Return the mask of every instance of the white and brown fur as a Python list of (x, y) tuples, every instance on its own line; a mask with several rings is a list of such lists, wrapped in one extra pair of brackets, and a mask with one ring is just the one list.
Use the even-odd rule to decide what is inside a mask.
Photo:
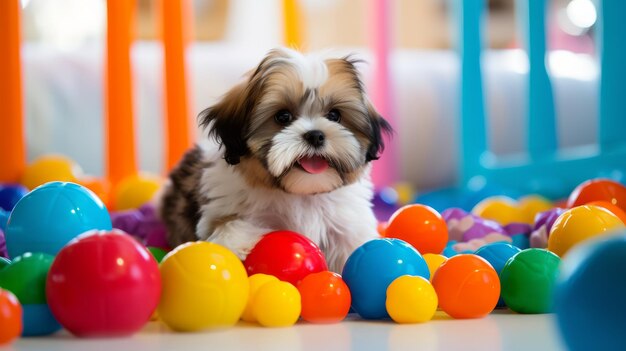
[[(381, 132), (390, 132), (390, 126), (375, 110), (369, 102), (353, 59), (349, 57), (326, 59), (306, 55), (287, 49), (275, 49), (270, 52), (244, 82), (234, 87), (215, 105), (202, 112), (198, 119), (209, 136), (186, 154), (181, 162), (172, 172), (161, 199), (160, 214), (168, 229), (168, 239), (172, 247), (188, 241), (206, 240), (226, 246), (243, 259), (264, 233), (276, 230), (291, 230), (305, 235), (321, 247), (331, 270), (340, 271), (349, 255), (361, 244), (378, 236), (371, 202), (373, 187), (369, 177), (370, 161), (377, 159), (383, 147)], [(303, 157), (322, 156), (330, 167), (319, 174), (307, 173), (297, 161)], [(322, 138), (313, 142), (309, 139), (312, 131)]]

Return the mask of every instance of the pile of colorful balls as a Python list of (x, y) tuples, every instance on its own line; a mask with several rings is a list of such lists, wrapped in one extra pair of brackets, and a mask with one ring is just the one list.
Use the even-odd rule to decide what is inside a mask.
[(440, 213), (427, 205), (407, 204), (398, 208), (378, 227), (382, 237), (365, 243), (350, 255), (341, 274), (329, 272), (322, 251), (304, 235), (284, 230), (265, 234), (243, 262), (225, 247), (209, 242), (189, 242), (169, 251), (162, 226), (149, 204), (137, 203), (138, 208), (110, 213), (101, 199), (87, 187), (71, 182), (48, 182), (31, 190), (19, 185), (0, 185), (0, 257), (0, 303), (0, 345), (20, 336), (47, 335), (64, 328), (78, 337), (125, 335), (136, 333), (150, 320), (159, 320), (175, 331), (194, 331), (234, 325), (241, 320), (267, 327), (288, 327), (301, 320), (312, 323), (335, 323), (347, 318), (390, 319), (398, 323), (423, 323), (432, 319), (438, 308), (455, 319), (485, 317), (498, 307), (525, 314), (556, 312), (564, 338), (583, 346), (586, 340), (618, 338), (618, 322), (589, 325), (607, 301), (624, 313), (625, 274), (626, 236), (622, 230), (626, 219), (626, 187), (617, 182), (597, 178), (579, 185), (566, 201), (556, 204), (533, 194), (518, 200), (494, 196), (479, 202), (470, 212), (454, 207)]

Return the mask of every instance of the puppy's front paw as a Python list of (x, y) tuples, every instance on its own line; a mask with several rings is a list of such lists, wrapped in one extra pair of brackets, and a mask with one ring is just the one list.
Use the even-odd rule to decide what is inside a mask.
[(264, 234), (270, 232), (270, 229), (260, 228), (242, 220), (237, 219), (225, 223), (216, 228), (216, 230), (208, 237), (207, 241), (222, 245), (229, 249), (242, 260), (244, 260), (252, 249)]

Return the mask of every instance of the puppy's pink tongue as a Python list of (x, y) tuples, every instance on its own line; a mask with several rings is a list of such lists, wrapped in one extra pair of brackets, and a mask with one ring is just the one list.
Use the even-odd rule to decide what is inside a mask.
[(323, 158), (319, 156), (314, 156), (312, 157), (304, 157), (298, 161), (299, 163), (306, 172), (313, 174), (317, 174), (322, 172), (326, 170), (329, 166), (327, 161)]

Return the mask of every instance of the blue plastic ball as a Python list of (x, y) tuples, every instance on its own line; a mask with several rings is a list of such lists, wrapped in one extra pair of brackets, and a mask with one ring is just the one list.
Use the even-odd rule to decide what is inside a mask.
[(474, 252), (470, 250), (468, 250), (456, 251), (453, 246), (458, 243), (456, 240), (450, 240), (446, 245), (446, 246), (442, 252), (442, 255), (448, 258), (455, 256), (459, 254), (473, 254)]
[(95, 194), (86, 188), (77, 184), (65, 182), (50, 182), (34, 189), (18, 202), (10, 215), (5, 234), (9, 257), (16, 257), (26, 252), (39, 252), (54, 255), (69, 241), (83, 232), (94, 229), (103, 230), (111, 230), (112, 226), (109, 214), (104, 204)]
[(428, 267), (425, 261), (418, 251), (402, 240), (385, 238), (372, 240), (364, 244), (352, 253), (348, 259), (343, 269), (342, 276), (349, 288), (352, 296), (352, 308), (364, 319), (379, 319), (389, 317), (386, 308), (386, 290), (393, 280), (403, 275), (421, 276), (428, 280), (430, 276)]
[(25, 196), (28, 192), (27, 188), (19, 184), (0, 184), (0, 209), (10, 212), (21, 198)]
[(529, 237), (525, 234), (518, 234), (511, 236), (512, 242), (512, 244), (522, 250), (524, 250), (530, 248), (530, 241)]
[[(483, 258), (489, 262), (493, 267), (499, 275), (508, 260), (516, 254), (521, 251), (519, 248), (510, 244), (502, 242), (495, 242), (483, 246), (476, 251), (475, 254)], [(501, 296), (497, 305), (499, 307), (504, 307), (505, 305), (504, 301)]]
[(62, 327), (53, 315), (48, 305), (49, 304), (26, 304), (22, 306), (23, 310), (23, 327), (22, 336), (43, 336), (51, 334), (61, 329)]
[(562, 261), (561, 272), (556, 286), (555, 297), (555, 309), (557, 322), (562, 338), (569, 350), (613, 350), (624, 349), (624, 331), (626, 311), (626, 264), (626, 231), (622, 231), (616, 236), (605, 236), (592, 239), (570, 250)]
[(8, 221), (8, 218), (10, 213), (0, 208), (0, 230), (4, 230), (6, 229), (6, 225)]

